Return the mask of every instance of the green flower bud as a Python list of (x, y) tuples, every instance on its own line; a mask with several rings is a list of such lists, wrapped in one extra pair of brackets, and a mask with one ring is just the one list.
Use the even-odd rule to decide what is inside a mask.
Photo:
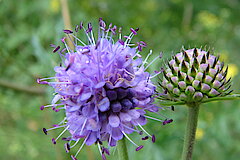
[(195, 48), (193, 49), (186, 50), (177, 54), (168, 62), (166, 67), (163, 73), (163, 82), (159, 83), (165, 92), (167, 89), (167, 94), (168, 100), (175, 101), (183, 101), (186, 103), (195, 103), (193, 102), (201, 103), (202, 100), (209, 98), (220, 96), (224, 96), (230, 93), (229, 90), (230, 86), (229, 84), (231, 79), (227, 80), (226, 77), (229, 68), (223, 69), (225, 64), (219, 61), (219, 57), (212, 55), (208, 52), (204, 51), (200, 49)]

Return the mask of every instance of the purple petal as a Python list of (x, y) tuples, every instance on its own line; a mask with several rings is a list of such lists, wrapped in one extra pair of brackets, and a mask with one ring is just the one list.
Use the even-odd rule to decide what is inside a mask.
[(112, 111), (116, 113), (121, 111), (122, 107), (120, 103), (117, 101), (115, 102), (113, 102), (111, 103), (111, 107)]
[(118, 116), (116, 115), (110, 115), (108, 119), (109, 123), (110, 126), (114, 127), (118, 127), (120, 124), (120, 120)]
[(122, 112), (121, 111), (120, 116), (121, 121), (126, 122), (128, 122), (132, 120), (131, 116), (127, 113)]
[(101, 112), (105, 112), (105, 111), (109, 110), (110, 106), (110, 102), (108, 98), (107, 97), (103, 98), (98, 104), (98, 107)]
[(138, 119), (140, 117), (140, 113), (134, 109), (130, 110), (129, 109), (128, 113), (131, 117), (133, 119)]
[(91, 133), (88, 137), (86, 141), (86, 145), (90, 145), (96, 142), (97, 138), (97, 136), (96, 132), (91, 132)]
[(123, 134), (119, 128), (118, 127), (116, 128), (112, 128), (112, 135), (111, 133), (112, 138), (114, 138), (116, 140), (121, 140), (123, 138)]
[(98, 83), (93, 87), (97, 89), (103, 87), (104, 86), (106, 82), (100, 82)]
[(84, 101), (90, 98), (92, 94), (91, 92), (86, 92), (88, 93), (84, 93), (80, 95), (80, 101)]

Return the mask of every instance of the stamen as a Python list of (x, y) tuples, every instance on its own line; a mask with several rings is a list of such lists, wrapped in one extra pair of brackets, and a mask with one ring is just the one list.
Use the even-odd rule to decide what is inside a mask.
[(103, 155), (104, 155), (100, 145), (101, 144), (97, 143), (98, 149), (100, 154)]
[(74, 157), (78, 157), (77, 156), (83, 147), (86, 142), (86, 141), (88, 138), (90, 134), (88, 134), (88, 135), (84, 140), (84, 141), (78, 150)]
[(150, 137), (152, 138), (152, 136), (141, 126), (138, 122), (138, 125), (144, 132), (146, 134)]
[(138, 147), (141, 147), (139, 146), (130, 139), (125, 133), (125, 132), (122, 131), (122, 132), (127, 139), (134, 145)]
[(83, 22), (80, 22), (79, 29), (81, 30), (83, 27)]
[(118, 40), (118, 41), (120, 44), (124, 45), (124, 41), (121, 39)]
[(149, 77), (151, 79), (157, 76), (161, 73), (163, 72), (160, 71), (155, 71), (157, 72), (153, 75)]
[(102, 156), (102, 160), (107, 160), (105, 154), (101, 154)]
[(77, 158), (75, 156), (71, 155), (72, 160), (77, 160)]
[(86, 46), (86, 44), (81, 40), (74, 35), (72, 35), (75, 39), (79, 41), (83, 46)]
[(59, 135), (56, 139), (56, 141), (63, 135), (70, 126), (67, 126)]
[(65, 47), (70, 55), (70, 53), (71, 53), (69, 48), (66, 42), (65, 41), (66, 37), (63, 37), (62, 40), (63, 44), (64, 42)]
[(69, 143), (65, 143), (64, 146), (67, 153), (69, 153), (70, 149), (70, 147)]
[(146, 64), (149, 57), (152, 53), (152, 51), (151, 49), (149, 53), (143, 62), (140, 68), (144, 66)]
[(70, 141), (71, 139), (71, 137), (66, 137), (68, 138), (64, 137), (61, 139), (64, 141)]
[(126, 128), (136, 132), (140, 134), (141, 131), (139, 131), (124, 124), (121, 125), (124, 126)]
[[(63, 126), (58, 126), (51, 128), (48, 129), (44, 128), (43, 127), (43, 132), (45, 129), (47, 133), (48, 131), (60, 128), (67, 126), (65, 125), (61, 125)], [(45, 133), (45, 132), (44, 131), (44, 133)]]
[(132, 32), (128, 35), (130, 36), (124, 36), (124, 38), (126, 38), (124, 45), (124, 49), (127, 45), (128, 44), (129, 44), (134, 35)]
[(68, 34), (68, 36), (67, 34), (68, 38), (75, 47), (77, 46), (72, 39), (72, 36), (71, 38), (72, 34), (71, 36)]
[(155, 57), (145, 68), (145, 70), (152, 64), (159, 58), (162, 56), (162, 51), (159, 56)]
[(80, 134), (81, 136), (82, 134), (82, 133), (87, 121), (87, 118), (86, 118), (81, 129)]
[(110, 153), (108, 149), (104, 147), (102, 148), (102, 152), (108, 154), (106, 155), (110, 155)]
[(144, 115), (144, 117), (154, 120), (161, 122), (163, 122), (163, 121), (156, 118), (151, 117), (146, 115)]
[(69, 147), (72, 148), (76, 146), (80, 140), (80, 138), (71, 146)]

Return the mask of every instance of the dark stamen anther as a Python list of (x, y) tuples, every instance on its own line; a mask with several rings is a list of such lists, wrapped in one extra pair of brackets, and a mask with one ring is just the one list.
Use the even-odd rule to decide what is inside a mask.
[(143, 41), (140, 41), (140, 45), (143, 47), (146, 47), (147, 45), (147, 43)]
[(163, 120), (165, 121), (161, 124), (165, 125), (170, 123), (174, 121), (171, 119), (168, 120), (167, 118), (166, 120)]
[(67, 153), (69, 153), (70, 149), (70, 147), (69, 143), (65, 143), (64, 146)]
[(46, 107), (42, 106), (41, 105), (40, 110), (44, 110), (44, 108)]
[(102, 152), (108, 154), (106, 155), (110, 155), (110, 153), (108, 149), (103, 147)]
[(70, 141), (71, 139), (71, 137), (66, 137), (68, 138), (64, 137), (61, 139), (64, 141)]
[(142, 140), (146, 140), (150, 137), (146, 136), (142, 138)]
[(137, 31), (135, 29), (131, 28), (130, 27), (130, 31), (135, 35), (137, 35)]
[(88, 33), (92, 31), (92, 27), (91, 23), (88, 23), (88, 30), (87, 28), (86, 33)]
[(71, 62), (66, 68), (65, 71), (68, 71), (71, 66)]
[(145, 146), (141, 145), (140, 146), (136, 148), (136, 151), (142, 150), (141, 149)]
[(53, 51), (53, 53), (57, 52), (60, 48), (60, 46), (57, 46)]
[(55, 109), (55, 112), (59, 112), (61, 110), (59, 109)]
[(156, 139), (155, 135), (153, 133), (152, 138), (152, 142), (155, 143)]
[(82, 54), (86, 54), (90, 52), (90, 50), (85, 50), (87, 51), (82, 52)]
[(62, 31), (67, 34), (72, 34), (74, 32), (72, 31), (67, 29)]
[(52, 138), (52, 143), (55, 144), (56, 144), (56, 142), (54, 138)]
[(100, 44), (100, 41), (97, 41), (95, 48), (96, 50)]
[(44, 128), (42, 129), (45, 135), (47, 135), (47, 130), (48, 129)]
[(124, 41), (120, 39), (117, 41), (122, 45), (124, 45)]

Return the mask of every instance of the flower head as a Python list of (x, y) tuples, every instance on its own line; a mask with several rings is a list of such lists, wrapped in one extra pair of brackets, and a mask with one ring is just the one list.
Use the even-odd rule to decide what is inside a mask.
[(228, 68), (224, 69), (224, 63), (219, 61), (219, 57), (210, 54), (210, 53), (203, 50), (194, 48), (194, 49), (185, 50), (182, 52), (175, 55), (167, 64), (166, 68), (163, 72), (164, 79), (160, 84), (164, 91), (164, 94), (162, 94), (162, 99), (174, 101), (182, 101), (186, 103), (201, 103), (205, 99), (211, 98), (219, 96), (223, 96), (227, 95), (233, 91), (228, 91), (230, 88), (230, 83), (231, 79), (226, 79)]
[[(63, 37), (62, 41), (65, 47), (62, 50), (60, 46), (54, 46), (53, 52), (58, 52), (63, 60), (61, 66), (55, 67), (56, 77), (38, 79), (38, 83), (47, 84), (53, 87), (56, 93), (50, 105), (42, 106), (41, 110), (47, 107), (50, 107), (57, 112), (63, 109), (66, 114), (62, 122), (52, 128), (64, 128), (63, 132), (56, 138), (52, 139), (54, 145), (66, 130), (70, 133), (70, 136), (62, 139), (66, 141), (65, 147), (67, 152), (73, 147), (83, 138), (83, 142), (78, 152), (72, 158), (74, 159), (84, 144), (89, 145), (98, 144), (101, 151), (102, 157), (109, 153), (108, 149), (104, 147), (102, 142), (106, 141), (109, 146), (116, 146), (118, 141), (125, 137), (137, 147), (136, 151), (140, 150), (144, 146), (135, 144), (127, 135), (135, 131), (140, 134), (145, 133), (146, 135), (141, 139), (144, 140), (151, 138), (155, 143), (155, 136), (146, 132), (142, 126), (147, 123), (146, 118), (162, 121), (164, 124), (172, 122), (169, 119), (161, 120), (148, 116), (146, 111), (154, 112), (158, 112), (159, 108), (154, 103), (155, 91), (156, 87), (150, 80), (161, 72), (156, 72), (155, 76), (150, 74), (145, 70), (152, 62), (145, 67), (147, 63), (147, 57), (143, 62), (140, 53), (147, 44), (141, 41), (131, 45), (131, 40), (137, 33), (138, 29), (130, 29), (130, 35), (122, 37), (121, 30), (111, 24), (107, 27), (104, 21), (100, 17), (99, 22), (99, 31), (97, 41), (94, 37), (91, 23), (85, 28), (82, 23), (76, 26), (75, 31), (83, 30), (86, 34), (88, 42), (87, 45), (81, 40), (70, 30), (63, 30), (71, 40), (74, 45), (74, 49), (69, 48)], [(51, 129), (43, 129), (45, 135)], [(116, 42), (114, 39), (117, 33), (119, 36)], [(51, 82), (45, 80), (54, 79), (57, 81)]]

